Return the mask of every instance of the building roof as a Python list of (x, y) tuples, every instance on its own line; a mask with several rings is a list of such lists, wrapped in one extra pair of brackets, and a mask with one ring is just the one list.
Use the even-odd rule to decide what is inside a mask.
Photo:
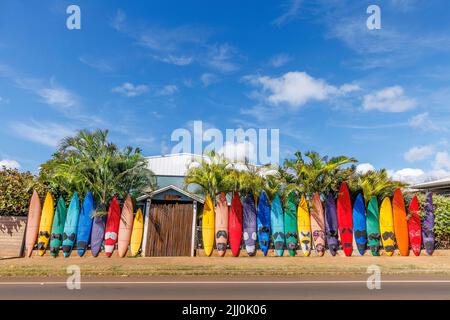
[(153, 171), (156, 176), (177, 176), (181, 177), (185, 177), (190, 164), (194, 161), (200, 161), (203, 156), (187, 153), (180, 153), (178, 154), (171, 154), (167, 155), (155, 156), (146, 157), (148, 164), (148, 168)]
[(411, 187), (411, 188), (416, 189), (431, 189), (435, 190), (440, 189), (445, 189), (450, 188), (450, 177), (448, 177), (446, 178), (429, 182), (422, 183), (412, 186)]
[(205, 200), (201, 197), (197, 195), (188, 192), (174, 185), (170, 185), (163, 188), (154, 191), (148, 194), (143, 195), (138, 197), (136, 201), (142, 201), (153, 197), (158, 194), (162, 193), (168, 190), (174, 190), (186, 196), (187, 197), (192, 199), (203, 204)]

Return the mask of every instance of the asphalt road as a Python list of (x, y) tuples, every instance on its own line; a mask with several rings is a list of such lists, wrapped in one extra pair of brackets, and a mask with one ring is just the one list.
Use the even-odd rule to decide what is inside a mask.
[(187, 277), (168, 278), (160, 277), (141, 277), (137, 278), (121, 277), (110, 278), (102, 277), (92, 277), (81, 279), (81, 289), (68, 290), (65, 278), (0, 278), (0, 299), (122, 299), (196, 299), (200, 300), (259, 299), (428, 299), (443, 299), (450, 300), (450, 276), (383, 276), (381, 280), (381, 289), (368, 290), (367, 285), (367, 277), (346, 277), (336, 276), (280, 277), (257, 277), (242, 279), (237, 278)]

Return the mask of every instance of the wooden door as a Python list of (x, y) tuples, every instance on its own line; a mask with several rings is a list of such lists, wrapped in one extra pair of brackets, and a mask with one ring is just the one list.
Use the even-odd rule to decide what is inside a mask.
[(150, 208), (147, 241), (147, 249), (146, 256), (190, 256), (191, 252), (192, 231), (193, 209), (193, 204), (174, 203), (172, 204), (163, 203), (165, 204), (152, 203)]

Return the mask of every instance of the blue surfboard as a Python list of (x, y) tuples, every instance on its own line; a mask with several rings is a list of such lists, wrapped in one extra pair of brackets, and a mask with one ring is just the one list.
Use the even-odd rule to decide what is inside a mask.
[(66, 221), (64, 227), (62, 248), (64, 257), (70, 256), (73, 246), (76, 240), (77, 229), (80, 209), (79, 206), (79, 199), (77, 193), (75, 192), (71, 200), (67, 213)]
[(259, 198), (257, 212), (257, 219), (258, 241), (259, 247), (262, 251), (265, 257), (267, 255), (269, 247), (270, 241), (270, 208), (266, 194), (264, 191), (262, 191)]
[(284, 226), (284, 221), (282, 205), (281, 200), (278, 194), (276, 194), (274, 199), (272, 202), (270, 214), (271, 220), (271, 229), (274, 246), (278, 256), (282, 256), (284, 252), (285, 241)]
[(355, 239), (358, 250), (361, 255), (363, 255), (366, 249), (367, 241), (366, 218), (365, 209), (365, 205), (363, 196), (360, 192), (357, 197), (354, 203), (353, 210), (353, 226)]
[(86, 251), (89, 242), (91, 231), (93, 218), (92, 217), (92, 212), (94, 209), (94, 203), (92, 193), (88, 192), (85, 197), (83, 203), (79, 217), (77, 233), (77, 248), (78, 254), (81, 258)]

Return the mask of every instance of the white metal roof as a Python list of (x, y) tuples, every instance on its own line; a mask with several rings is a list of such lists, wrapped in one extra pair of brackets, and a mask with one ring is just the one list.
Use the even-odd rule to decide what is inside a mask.
[(156, 195), (171, 189), (176, 191), (182, 194), (203, 204), (205, 200), (201, 197), (197, 195), (188, 192), (174, 185), (170, 185), (163, 188), (154, 191), (149, 194), (147, 194), (137, 197), (137, 201), (147, 200), (145, 199), (151, 198)]
[(188, 153), (180, 153), (178, 154), (173, 154), (158, 156), (151, 156), (146, 158), (148, 162), (148, 168), (153, 171), (156, 176), (178, 176), (182, 177), (186, 176), (187, 171), (192, 161), (201, 161), (202, 156)]
[(446, 188), (450, 187), (450, 177), (449, 177), (442, 179), (424, 183), (416, 184), (418, 185), (411, 186), (411, 188), (418, 189), (438, 188)]

